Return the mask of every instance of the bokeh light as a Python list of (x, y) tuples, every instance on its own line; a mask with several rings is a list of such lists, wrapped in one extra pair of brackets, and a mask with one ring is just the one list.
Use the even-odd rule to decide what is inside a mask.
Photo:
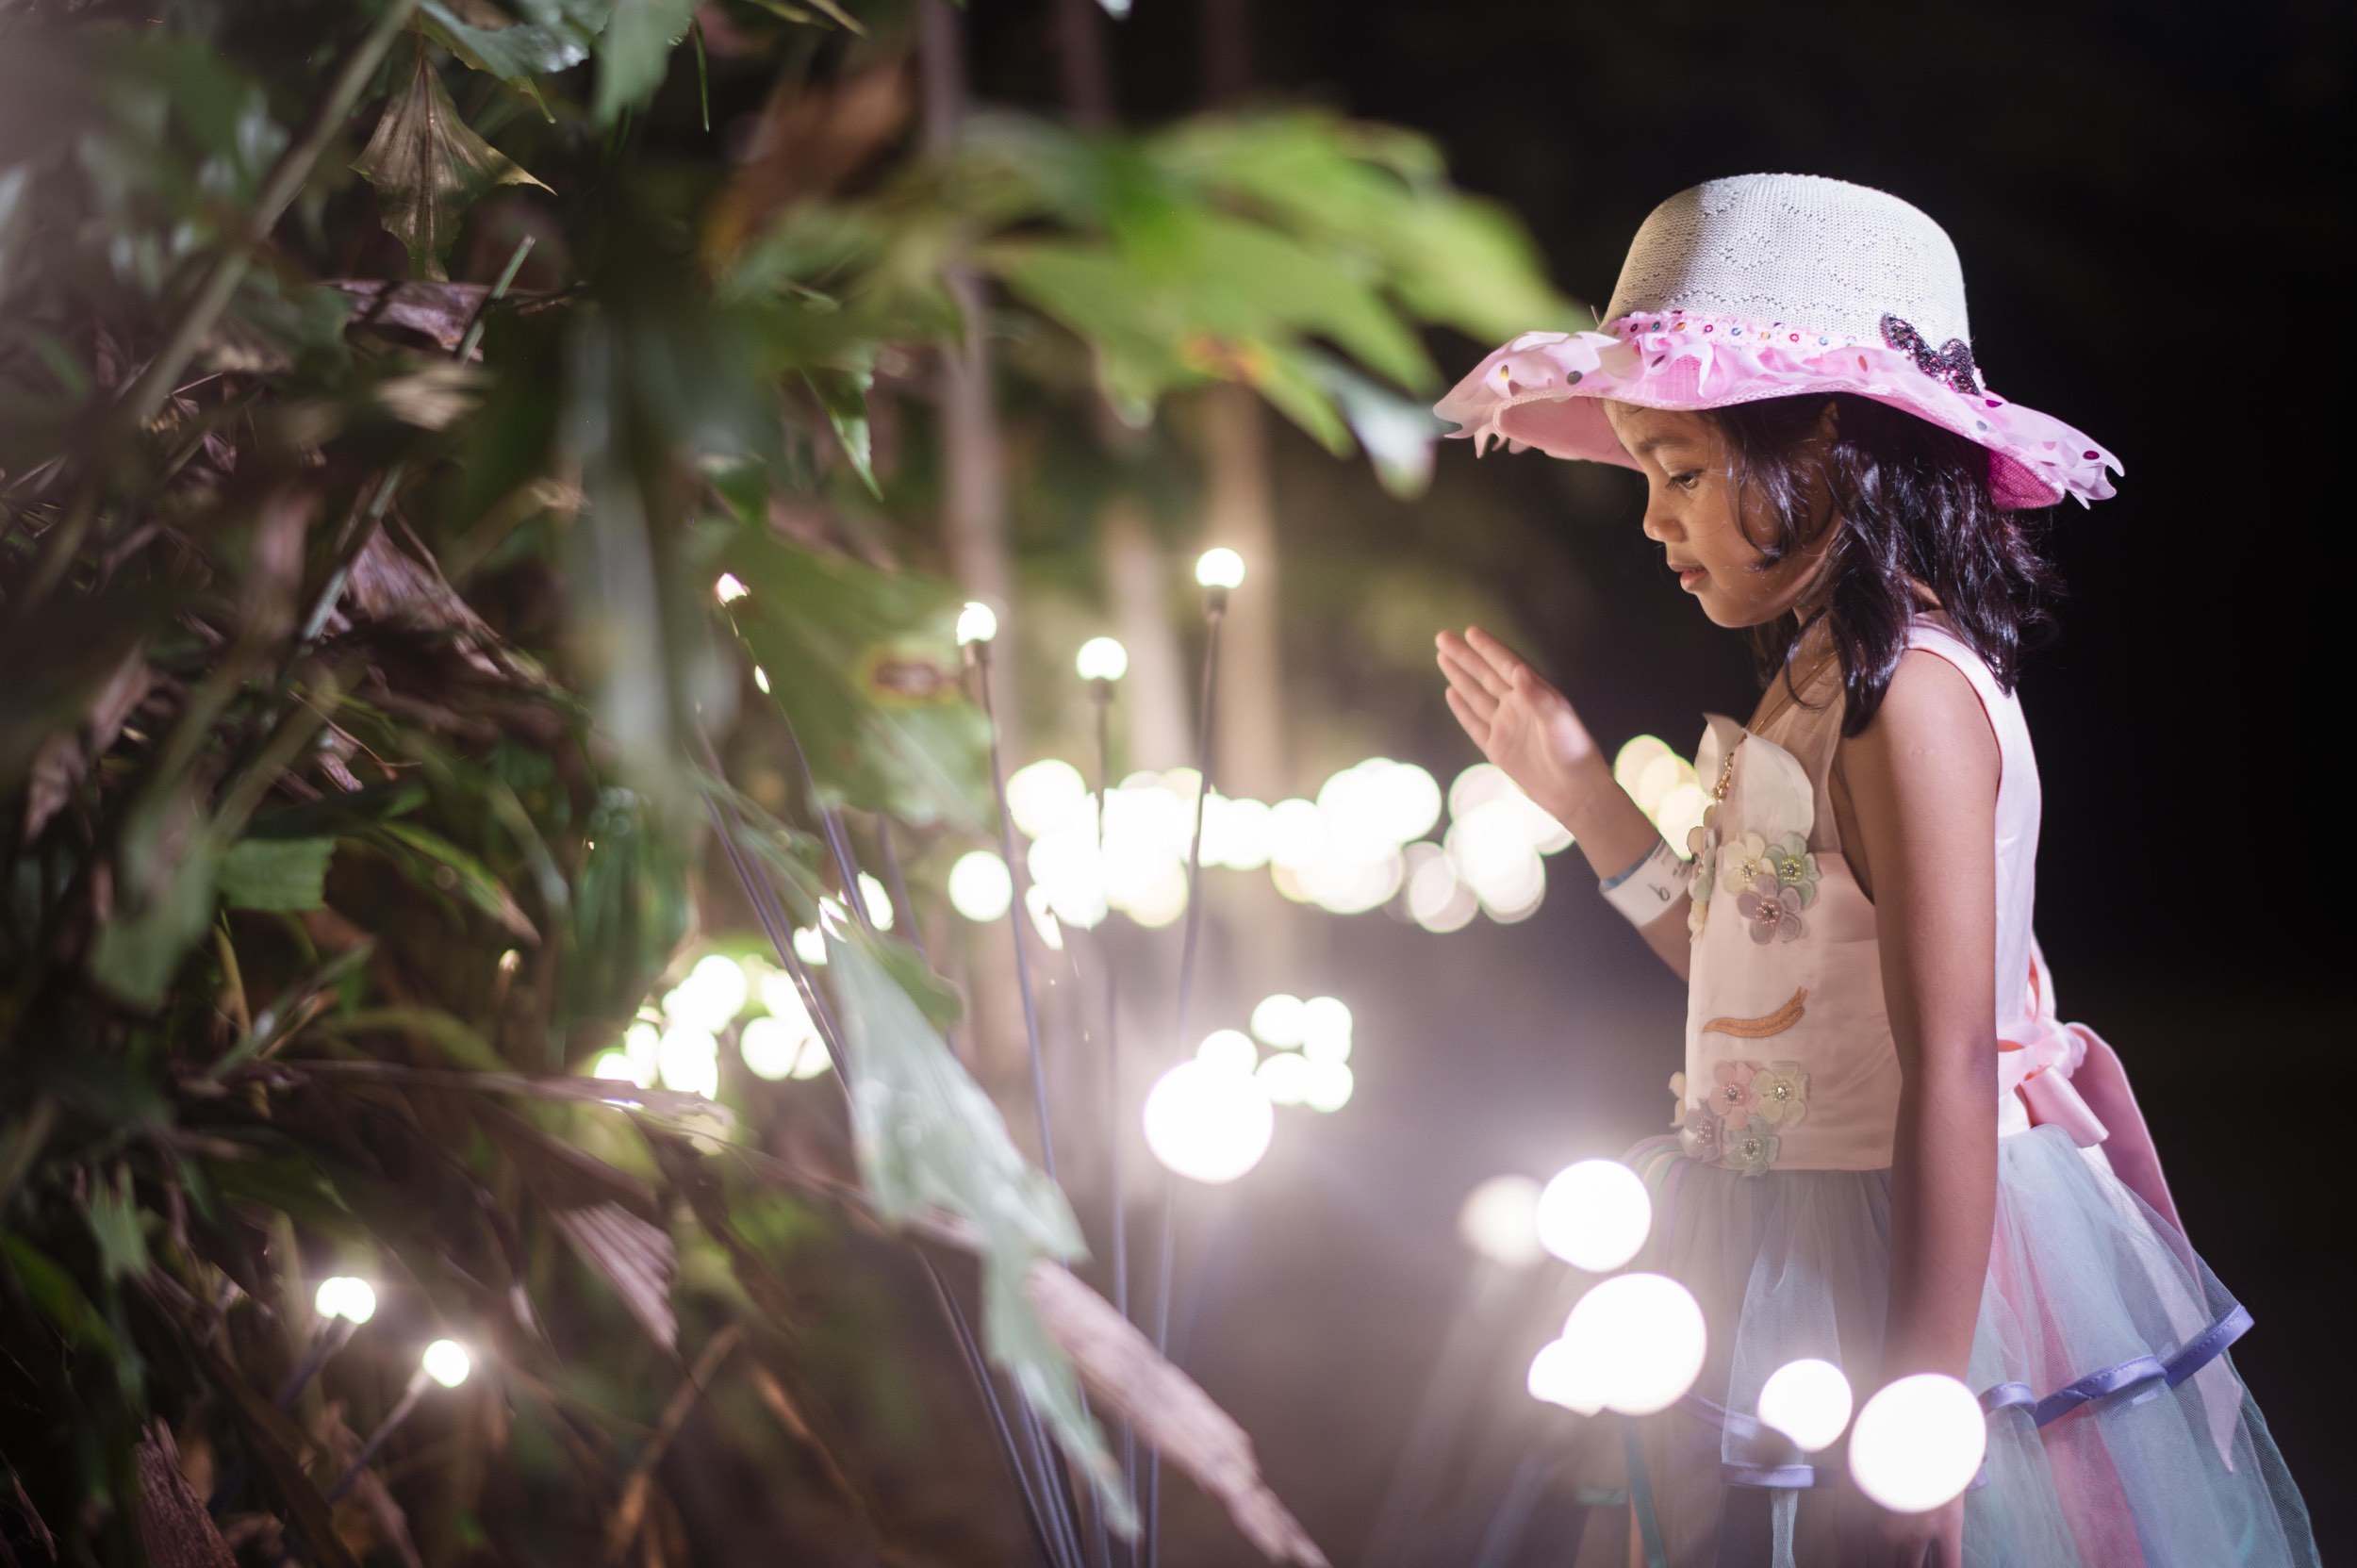
[(445, 1388), (455, 1388), (466, 1382), (470, 1374), (472, 1362), (469, 1352), (455, 1341), (445, 1338), (433, 1341), (424, 1348), (420, 1364), (426, 1375)]
[(1598, 1346), (1562, 1337), (1543, 1345), (1531, 1362), (1525, 1384), (1530, 1396), (1591, 1417), (1604, 1409), (1607, 1387), (1607, 1367)]
[(1593, 1354), (1601, 1362), (1601, 1404), (1625, 1415), (1648, 1415), (1668, 1408), (1690, 1389), (1705, 1361), (1708, 1338), (1701, 1309), (1685, 1286), (1660, 1274), (1635, 1273), (1612, 1276), (1591, 1288), (1572, 1310), (1562, 1335), (1584, 1354)]
[(947, 880), (948, 894), (953, 908), (964, 918), (980, 923), (994, 921), (1004, 916), (1012, 906), (1014, 892), (1013, 878), (1003, 859), (994, 850), (977, 849), (963, 855), (952, 865)]
[(1209, 1033), (1197, 1048), (1197, 1060), (1217, 1067), (1247, 1075), (1255, 1071), (1259, 1064), (1259, 1050), (1250, 1037), (1234, 1029), (1222, 1029)]
[(1308, 999), (1301, 1005), (1301, 1044), (1305, 1054), (1313, 1060), (1344, 1061), (1350, 1054), (1354, 1027), (1353, 1016), (1347, 1005), (1332, 996), (1319, 996)]
[(356, 1326), (367, 1324), (374, 1314), (377, 1304), (375, 1291), (366, 1279), (347, 1276), (335, 1276), (321, 1280), (315, 1293), (315, 1311), (321, 1318), (345, 1320)]
[(1853, 1390), (1838, 1367), (1823, 1360), (1809, 1358), (1793, 1361), (1778, 1368), (1763, 1384), (1758, 1400), (1758, 1417), (1763, 1424), (1784, 1433), (1805, 1452), (1817, 1452), (1834, 1444), (1847, 1426), (1853, 1410)]
[(989, 642), (997, 635), (998, 619), (991, 606), (980, 601), (969, 601), (963, 607), (956, 622), (956, 639), (961, 646)]
[(1089, 639), (1081, 645), (1076, 656), (1076, 669), (1080, 678), (1087, 680), (1119, 681), (1127, 674), (1129, 658), (1123, 644), (1113, 637), (1101, 635)]
[(1535, 1263), (1545, 1255), (1538, 1236), (1537, 1213), (1541, 1184), (1525, 1175), (1499, 1175), (1478, 1184), (1469, 1193), (1460, 1209), (1458, 1224), (1459, 1238), (1477, 1254), (1508, 1268), (1522, 1269)]
[(696, 1025), (678, 1023), (661, 1035), (657, 1048), (657, 1075), (665, 1089), (712, 1098), (717, 1093), (717, 1043), (713, 1032)]
[(1157, 1160), (1176, 1175), (1210, 1185), (1233, 1181), (1251, 1170), (1267, 1151), (1275, 1128), (1270, 1098), (1256, 1077), (1198, 1060), (1187, 1060), (1168, 1070), (1147, 1093), (1142, 1115), (1146, 1142)]
[(1878, 1505), (1896, 1512), (1919, 1513), (1942, 1506), (1966, 1489), (1979, 1469), (1986, 1452), (1986, 1420), (1978, 1401), (1965, 1383), (1945, 1375), (1927, 1373), (1900, 1378), (1873, 1395), (1857, 1413), (1849, 1444), (1850, 1473), (1861, 1491)]
[(1301, 1046), (1306, 1034), (1306, 1008), (1301, 999), (1287, 993), (1275, 993), (1264, 998), (1253, 1008), (1248, 1025), (1254, 1036), (1269, 1046), (1282, 1048)]
[(1579, 1269), (1606, 1274), (1625, 1265), (1640, 1248), (1651, 1228), (1651, 1201), (1642, 1179), (1624, 1164), (1606, 1158), (1577, 1161), (1550, 1179), (1541, 1193), (1536, 1218), (1541, 1245), (1552, 1254)]
[(1293, 1051), (1278, 1051), (1261, 1062), (1254, 1077), (1273, 1105), (1292, 1107), (1305, 1103), (1312, 1075), (1310, 1064), (1302, 1056)]
[(1092, 793), (1079, 769), (1068, 762), (1053, 757), (1036, 761), (1015, 771), (1007, 779), (1007, 797), (1011, 817), (1019, 831), (1032, 839), (1074, 824), (1089, 804)]
[(662, 1011), (674, 1027), (682, 1026), (715, 1032), (725, 1028), (746, 1004), (750, 987), (741, 966), (724, 955), (711, 952), (699, 960), (679, 984), (662, 997)]
[(1245, 574), (1245, 563), (1238, 553), (1228, 547), (1214, 547), (1199, 555), (1195, 568), (1195, 579), (1204, 587), (1232, 589), (1241, 586)]
[(1328, 1114), (1338, 1111), (1347, 1103), (1355, 1089), (1355, 1075), (1348, 1064), (1335, 1060), (1318, 1060), (1305, 1056), (1301, 1102), (1312, 1111)]
[(749, 590), (744, 583), (732, 572), (722, 572), (715, 582), (715, 593), (718, 602), (724, 605), (731, 603), (746, 596)]

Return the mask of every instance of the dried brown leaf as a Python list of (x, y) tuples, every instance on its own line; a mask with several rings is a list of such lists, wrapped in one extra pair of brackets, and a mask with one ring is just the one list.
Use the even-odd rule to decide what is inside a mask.
[(488, 623), (453, 588), (423, 544), (408, 534), (405, 549), (381, 528), (373, 531), (354, 558), (347, 579), (345, 602), (354, 619), (444, 635), (460, 656), (481, 673), (505, 679), (538, 682), (537, 672), (508, 651)]
[(157, 1568), (234, 1568), (235, 1558), (203, 1503), (179, 1467), (178, 1456), (170, 1429), (160, 1422), (152, 1423), (135, 1449), (140, 1480), (137, 1514), (140, 1536), (148, 1560)]
[(442, 257), (454, 240), (466, 209), (480, 196), (499, 184), (526, 184), (549, 188), (481, 139), (465, 124), (420, 44), (408, 88), (388, 102), (371, 140), (351, 167), (375, 186), (383, 223), (408, 249), (414, 272), (436, 278), (443, 277)]
[(1057, 1263), (1043, 1260), (1034, 1263), (1025, 1281), (1025, 1294), (1101, 1406), (1109, 1407), (1132, 1425), (1139, 1436), (1221, 1502), (1241, 1533), (1271, 1561), (1324, 1568), (1327, 1560), (1262, 1479), (1249, 1436), (1200, 1387), (1157, 1351), (1147, 1338), (1096, 1293)]
[[(389, 325), (423, 335), (446, 353), (454, 353), (477, 316), (485, 309), (490, 284), (430, 279), (396, 281), (376, 279), (334, 279), (323, 285), (342, 291), (354, 300), (353, 326)], [(512, 289), (504, 298), (504, 305), (525, 310), (547, 297)], [(481, 359), (479, 344), (471, 357)]]

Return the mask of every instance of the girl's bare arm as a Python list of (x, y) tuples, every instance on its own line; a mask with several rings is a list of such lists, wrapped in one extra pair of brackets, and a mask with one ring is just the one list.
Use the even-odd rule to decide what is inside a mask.
[[(1993, 1010), (1996, 926), (1995, 808), (2001, 764), (1996, 740), (1972, 685), (1954, 667), (1930, 652), (1905, 653), (1874, 720), (1840, 751), (1860, 848), (1872, 880), (1887, 1007), (1904, 1075), (1892, 1165), (1891, 1275), (1882, 1366), (1875, 1385), (1919, 1371), (1964, 1378), (1988, 1262), (1995, 1206), (1997, 1044)], [(1886, 1536), (1944, 1535), (1958, 1527), (1960, 1507), (1913, 1520), (1885, 1520)]]

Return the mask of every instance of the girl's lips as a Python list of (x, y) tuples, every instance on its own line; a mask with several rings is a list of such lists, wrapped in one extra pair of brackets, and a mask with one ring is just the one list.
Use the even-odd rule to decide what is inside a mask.
[(1676, 569), (1679, 582), (1682, 588), (1689, 592), (1695, 591), (1706, 578), (1708, 574), (1706, 569), (1696, 566)]

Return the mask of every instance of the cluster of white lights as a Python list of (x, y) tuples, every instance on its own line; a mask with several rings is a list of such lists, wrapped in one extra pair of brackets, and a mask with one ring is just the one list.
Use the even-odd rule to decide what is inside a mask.
[[(1312, 799), (1261, 800), (1212, 793), (1202, 804), (1202, 864), (1240, 871), (1266, 870), (1283, 896), (1339, 914), (1360, 914), (1401, 900), (1408, 914), (1430, 931), (1454, 931), (1483, 912), (1499, 920), (1522, 919), (1537, 908), (1545, 887), (1541, 857), (1570, 845), (1570, 835), (1489, 763), (1470, 767), (1445, 793), (1428, 770), (1377, 756), (1334, 773)], [(1059, 921), (1089, 929), (1115, 910), (1148, 927), (1167, 926), (1184, 914), (1200, 776), (1191, 767), (1132, 773), (1111, 789), (1104, 811), (1078, 767), (1050, 757), (1018, 769), (1007, 780), (1010, 815), (1029, 843), (1025, 868)], [(971, 918), (995, 919), (1005, 911), (975, 869), (969, 903), (953, 890), (953, 904)], [(1442, 843), (1423, 837), (1438, 825), (1445, 803), (1457, 816)]]
[(1347, 1103), (1355, 1090), (1355, 1077), (1349, 1062), (1353, 1047), (1354, 1021), (1348, 1006), (1330, 995), (1302, 999), (1281, 992), (1263, 998), (1248, 1015), (1249, 1035), (1236, 1030), (1216, 1031), (1198, 1049), (1199, 1056), (1221, 1055), (1253, 1075), (1274, 1104), (1331, 1114)]
[(1613, 778), (1656, 824), (1671, 845), (1684, 852), (1689, 832), (1700, 825), (1709, 800), (1689, 761), (1676, 753), (1661, 739), (1650, 734), (1634, 737), (1615, 755)]
[(755, 955), (740, 960), (708, 952), (660, 1000), (661, 1022), (643, 1017), (626, 1029), (620, 1048), (601, 1053), (590, 1066), (594, 1077), (711, 1097), (717, 1095), (721, 1037), (734, 1028), (738, 1051), (749, 1072), (766, 1081), (814, 1078), (829, 1070), (832, 1061), (792, 978)]
[(375, 1292), (367, 1280), (353, 1277), (337, 1276), (322, 1279), (315, 1292), (315, 1311), (321, 1319), (342, 1319), (355, 1326), (364, 1325), (374, 1315), (377, 1304)]

